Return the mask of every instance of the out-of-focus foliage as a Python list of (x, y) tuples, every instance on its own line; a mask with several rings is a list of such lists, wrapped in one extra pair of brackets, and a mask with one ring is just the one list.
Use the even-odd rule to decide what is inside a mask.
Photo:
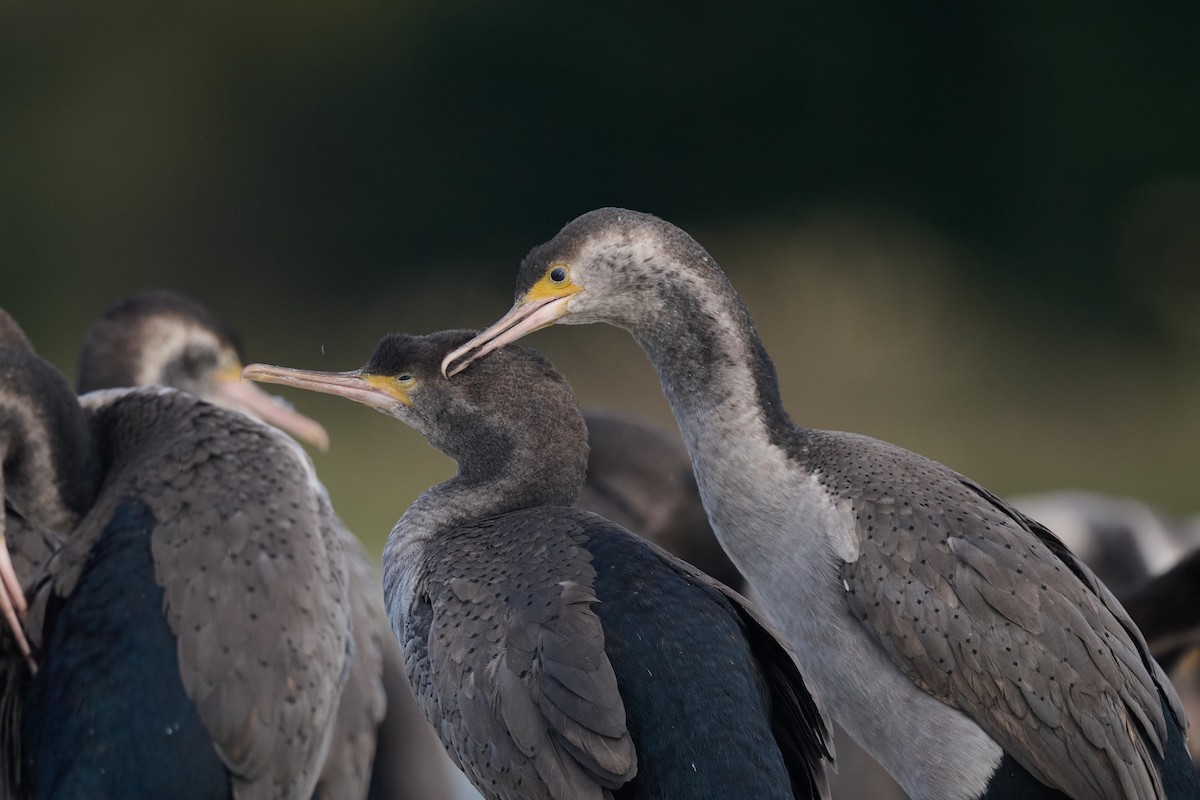
[(413, 269), (415, 259), (434, 256), (476, 259), (528, 244), (582, 210), (611, 202), (649, 209), (688, 224), (786, 213), (836, 202), (899, 210), (980, 248), (979, 273), (1027, 283), (1100, 323), (1153, 328), (1161, 288), (1142, 291), (1140, 281), (1179, 278), (1167, 252), (1200, 223), (1200, 6), (1186, 0), (1146, 5), (1012, 3), (764, 2), (734, 9), (728, 3), (350, 2), (203, 4), (5, 4), (0, 32), (4, 270), (175, 271), (190, 277), (217, 270), (299, 279), (304, 287), (347, 293), (369, 289), (382, 271)]
[[(610, 203), (655, 212), (698, 234), (746, 294), (780, 367), (790, 408), (800, 422), (859, 430), (908, 444), (1011, 491), (1084, 484), (1193, 511), (1200, 440), (1200, 6), (1189, 0), (1144, 4), (814, 2), (717, 3), (389, 2), (367, 1), (173, 5), (137, 0), (117, 4), (7, 3), (0, 7), (0, 297), (47, 355), (69, 372), (80, 333), (107, 304), (137, 287), (166, 286), (191, 293), (243, 331), (252, 358), (334, 370), (361, 364), (382, 332), (487, 324), (506, 308), (519, 256), (581, 211)], [(297, 401), (334, 419), (334, 449), (317, 463), (348, 520), (381, 534), (415, 492), (447, 471), (414, 436), (347, 404), (305, 397)], [(533, 341), (556, 356), (586, 400), (666, 416), (650, 370), (620, 332), (550, 331)]]

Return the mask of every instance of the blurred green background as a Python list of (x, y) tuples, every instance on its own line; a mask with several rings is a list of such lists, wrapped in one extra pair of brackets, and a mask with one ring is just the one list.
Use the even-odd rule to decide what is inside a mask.
[[(688, 229), (712, 252), (744, 295), (779, 366), (789, 411), (800, 424), (865, 432), (935, 456), (1005, 494), (1073, 486), (1136, 496), (1175, 514), (1200, 509), (1200, 6), (1192, 0), (1139, 4), (812, 2), (642, 2), (288, 2), (247, 4), (7, 3), (0, 7), (0, 298), (44, 353), (71, 375), (80, 334), (108, 304), (134, 289), (166, 286), (192, 294), (241, 331), (251, 360), (340, 370), (360, 365), (384, 331), (487, 325), (508, 308), (519, 258), (580, 212), (607, 204), (654, 212)], [(315, 460), (341, 514), (375, 548), (415, 493), (452, 473), (452, 466), (399, 424), (338, 399), (293, 394), (297, 406), (328, 424), (334, 446)], [(585, 404), (642, 413), (671, 424), (651, 369), (625, 333), (597, 328), (557, 328), (530, 338), (568, 374)]]

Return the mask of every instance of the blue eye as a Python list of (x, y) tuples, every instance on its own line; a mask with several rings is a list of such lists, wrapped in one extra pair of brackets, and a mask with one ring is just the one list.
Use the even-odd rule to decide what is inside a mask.
[(549, 276), (551, 283), (560, 284), (566, 281), (568, 272), (565, 267), (560, 266), (553, 269), (549, 272)]

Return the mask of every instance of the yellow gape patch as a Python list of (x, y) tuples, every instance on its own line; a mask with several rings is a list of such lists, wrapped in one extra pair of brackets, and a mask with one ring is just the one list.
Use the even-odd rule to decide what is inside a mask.
[(410, 377), (405, 381), (399, 381), (395, 376), (377, 375), (364, 375), (363, 380), (378, 391), (382, 392), (408, 406), (412, 406), (413, 402), (408, 394), (417, 382)]
[[(571, 279), (569, 268), (566, 264), (551, 264), (546, 274), (533, 285), (522, 298), (522, 302), (532, 302), (556, 299), (570, 296), (581, 292), (582, 288)], [(555, 281), (552, 276), (560, 270), (563, 274), (563, 279)]]
[(215, 379), (219, 382), (240, 382), (242, 379), (242, 365), (235, 360), (233, 363), (219, 369), (214, 375)]

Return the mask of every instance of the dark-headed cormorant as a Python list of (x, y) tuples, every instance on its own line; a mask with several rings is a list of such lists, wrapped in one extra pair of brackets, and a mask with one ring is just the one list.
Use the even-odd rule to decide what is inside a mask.
[(438, 373), (443, 355), (472, 336), (460, 330), (419, 337), (394, 334), (382, 340), (367, 366), (353, 373), (321, 373), (253, 365), (243, 372), (249, 378), (344, 396), (398, 417), (459, 463), (457, 476), (419, 496), (393, 529), (384, 553), (384, 598), (419, 700), (453, 758), (487, 798), (809, 798), (825, 793), (826, 729), (789, 653), (741, 597), (665, 552), (595, 514), (569, 508), (583, 483), (587, 455), (586, 428), (566, 380), (534, 352), (512, 347), (450, 382)]
[(692, 458), (706, 509), (721, 542), (796, 648), (806, 675), (834, 718), (884, 765), (912, 797), (951, 800), (982, 797), (1173, 798), (1200, 794), (1183, 746), (1185, 722), (1174, 691), (1149, 655), (1139, 632), (1112, 595), (1048, 530), (954, 470), (908, 451), (864, 436), (799, 428), (783, 410), (775, 372), (745, 305), (711, 256), (683, 230), (652, 216), (618, 208), (586, 213), (527, 256), (518, 275), (516, 304), (502, 320), (446, 357), (442, 370), (452, 375), (488, 352), (548, 324), (605, 322), (628, 330), (648, 355), (659, 376)]

